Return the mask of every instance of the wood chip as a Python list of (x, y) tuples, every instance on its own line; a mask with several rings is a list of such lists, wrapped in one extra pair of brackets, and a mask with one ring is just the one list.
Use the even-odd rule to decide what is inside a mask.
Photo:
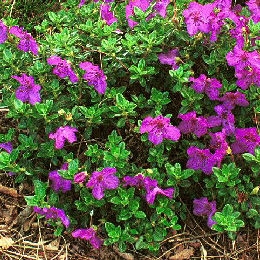
[(20, 197), (22, 196), (18, 194), (16, 189), (4, 186), (3, 187), (0, 183), (0, 193), (3, 193), (16, 198)]
[(14, 240), (13, 242), (12, 238), (6, 237), (2, 237), (0, 240), (0, 251), (3, 250), (5, 250), (12, 246), (14, 244)]
[(169, 257), (169, 260), (183, 260), (190, 259), (190, 257), (194, 255), (194, 249), (192, 248), (188, 248), (190, 249), (185, 249), (179, 252), (174, 255)]

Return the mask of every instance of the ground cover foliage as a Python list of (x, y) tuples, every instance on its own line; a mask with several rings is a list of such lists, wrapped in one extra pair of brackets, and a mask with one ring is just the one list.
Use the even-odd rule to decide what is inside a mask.
[(41, 22), (33, 18), (26, 20), (26, 16), (19, 20), (10, 15), (13, 6), (5, 7), (0, 25), (1, 93), (1, 108), (8, 111), (6, 117), (16, 122), (16, 127), (3, 130), (0, 136), (0, 169), (13, 177), (16, 183), (30, 182), (34, 185), (35, 195), (26, 197), (27, 204), (56, 228), (55, 235), (59, 236), (64, 232), (76, 238), (87, 240), (95, 249), (104, 245), (117, 245), (122, 252), (130, 248), (140, 251), (146, 250), (157, 255), (160, 249), (160, 242), (183, 227), (189, 211), (202, 218), (205, 226), (219, 232), (226, 232), (231, 239), (235, 239), (238, 231), (245, 227), (258, 229), (260, 225), (259, 205), (260, 138), (258, 128), (258, 119), (260, 111), (259, 90), (260, 57), (259, 52), (259, 2), (251, 1), (242, 6), (235, 5), (228, 1), (217, 1), (213, 3), (184, 1), (83, 1), (69, 0), (40, 16)]

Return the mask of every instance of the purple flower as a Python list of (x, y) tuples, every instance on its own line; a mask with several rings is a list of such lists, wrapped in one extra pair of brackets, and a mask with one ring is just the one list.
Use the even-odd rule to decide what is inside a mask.
[(85, 4), (86, 0), (81, 0), (78, 6), (80, 8)]
[(8, 37), (8, 28), (0, 19), (0, 44), (4, 43), (7, 39)]
[(0, 148), (4, 149), (6, 152), (10, 154), (12, 152), (13, 148), (12, 143), (10, 142), (3, 142), (5, 143), (0, 143)]
[(199, 199), (194, 199), (193, 204), (193, 214), (197, 216), (206, 216), (208, 217), (208, 221), (207, 223), (210, 228), (217, 222), (213, 221), (212, 217), (216, 212), (216, 201), (209, 202), (208, 199), (209, 198), (203, 197)]
[(124, 183), (125, 182), (124, 186), (134, 186), (138, 188), (139, 189), (144, 188), (146, 191), (146, 199), (147, 203), (152, 204), (153, 204), (158, 193), (159, 194), (163, 195), (171, 199), (173, 198), (174, 188), (171, 188), (163, 189), (159, 187), (158, 188), (158, 184), (157, 180), (153, 179), (152, 179), (149, 177), (145, 177), (141, 174), (139, 174), (133, 177), (131, 176), (125, 176), (123, 179)]
[(224, 131), (226, 135), (231, 135), (234, 133), (235, 129), (235, 118), (231, 111), (228, 109), (223, 105), (218, 105), (217, 107), (216, 105), (214, 109), (218, 115), (216, 116), (209, 116), (207, 120), (208, 122), (209, 127), (213, 127), (220, 126), (222, 125), (223, 129), (222, 131)]
[(111, 13), (111, 6), (108, 4), (103, 4), (100, 6), (101, 10), (101, 15), (102, 19), (106, 21), (106, 24), (110, 26), (112, 24), (115, 22), (117, 22), (117, 18), (114, 15), (112, 11)]
[(157, 181), (152, 179), (149, 177), (145, 177), (144, 181), (144, 185), (146, 192), (146, 200), (148, 204), (153, 204), (155, 200), (157, 194), (160, 194), (165, 196), (171, 199), (173, 198), (174, 189), (172, 188), (162, 189), (158, 187), (158, 183)]
[(136, 7), (140, 9), (144, 12), (147, 10), (150, 5), (151, 1), (152, 0), (130, 0), (128, 4), (127, 6), (126, 4), (126, 18), (128, 22), (128, 24), (131, 29), (138, 24), (137, 22), (133, 21), (130, 17), (135, 15), (134, 11), (134, 7)]
[[(51, 182), (51, 188), (55, 191), (57, 192), (60, 191), (64, 193), (71, 190), (72, 181), (70, 180), (65, 179), (59, 174), (57, 170), (50, 172), (48, 177)], [(61, 170), (67, 170), (68, 168), (68, 164), (66, 163), (62, 165)]]
[(190, 36), (194, 36), (197, 32), (200, 32), (209, 33), (210, 31), (209, 19), (210, 15), (214, 8), (214, 5), (210, 4), (202, 5), (196, 2), (191, 2), (188, 7), (188, 8), (183, 11), (183, 15), (185, 19), (185, 22), (187, 26), (187, 30)]
[(141, 125), (140, 129), (140, 133), (143, 133), (148, 132), (148, 139), (155, 145), (162, 143), (163, 139), (168, 139), (174, 141), (175, 141), (179, 140), (180, 136), (180, 132), (178, 128), (171, 125), (170, 124), (170, 118), (163, 117), (162, 115), (161, 115), (154, 118), (153, 118), (149, 116), (144, 119)]
[(212, 174), (212, 168), (219, 162), (220, 158), (217, 156), (211, 153), (209, 149), (200, 149), (194, 146), (192, 146), (188, 148), (187, 153), (189, 157), (188, 161), (187, 162), (187, 168), (193, 169), (196, 170), (200, 170), (206, 174), (208, 175)]
[(92, 195), (98, 200), (102, 199), (104, 196), (104, 191), (107, 189), (116, 189), (119, 185), (119, 181), (118, 177), (114, 175), (116, 172), (117, 171), (116, 168), (112, 168), (108, 167), (106, 168), (105, 168), (101, 171), (100, 172), (96, 171), (93, 172), (91, 177), (87, 184), (86, 183), (86, 187), (91, 188), (92, 188)]
[(170, 4), (171, 0), (158, 0), (154, 6), (154, 9), (156, 12), (157, 13), (164, 18), (166, 17), (167, 13), (167, 6)]
[(87, 177), (85, 172), (79, 172), (81, 173), (77, 173), (74, 177), (74, 183), (84, 183), (86, 179), (86, 177)]
[(243, 106), (248, 106), (249, 104), (249, 103), (246, 98), (245, 94), (242, 93), (238, 91), (234, 93), (230, 92), (226, 92), (223, 97), (222, 97), (218, 100), (223, 102), (223, 106), (230, 110), (232, 110), (236, 105)]
[(245, 68), (236, 72), (235, 76), (236, 76), (238, 80), (236, 81), (237, 87), (238, 85), (241, 89), (245, 90), (253, 84), (254, 84), (259, 87), (260, 87), (260, 69), (248, 67)]
[(202, 74), (197, 78), (191, 77), (189, 80), (194, 83), (190, 86), (198, 93), (206, 93), (210, 100), (217, 100), (219, 96), (219, 90), (222, 86), (222, 84), (215, 78), (207, 78), (206, 75)]
[(96, 232), (93, 228), (90, 228), (86, 229), (77, 229), (72, 232), (72, 236), (75, 238), (80, 238), (84, 240), (88, 240), (95, 249), (99, 249), (103, 243), (102, 240), (101, 241), (99, 237), (97, 237)]
[(66, 60), (61, 59), (59, 56), (52, 56), (47, 59), (47, 63), (50, 65), (54, 65), (56, 67), (53, 69), (53, 73), (63, 79), (64, 78), (65, 78), (68, 76), (71, 82), (74, 83), (78, 81), (78, 78), (74, 71), (72, 69), (70, 63)]
[(49, 134), (49, 138), (55, 140), (55, 148), (58, 149), (62, 149), (64, 146), (66, 140), (70, 143), (77, 141), (77, 138), (75, 134), (75, 133), (79, 131), (75, 128), (70, 126), (66, 126), (62, 127), (59, 127), (56, 131), (55, 133), (51, 133)]
[(171, 65), (173, 70), (175, 70), (179, 68), (179, 66), (177, 64), (177, 57), (179, 57), (179, 50), (176, 48), (166, 53), (162, 53), (158, 55), (159, 60), (161, 64), (164, 64)]
[(14, 26), (13, 25), (9, 31), (9, 33), (14, 35), (19, 38), (20, 38), (20, 41), (17, 47), (21, 50), (25, 52), (27, 52), (31, 51), (34, 55), (38, 55), (38, 50), (39, 48), (36, 41), (31, 35), (32, 34), (27, 33), (27, 31), (24, 31), (23, 27)]
[(66, 215), (63, 209), (56, 208), (54, 207), (46, 208), (42, 208), (35, 206), (33, 211), (39, 214), (43, 215), (47, 218), (45, 219), (60, 219), (62, 223), (63, 223), (66, 228), (68, 228), (70, 224), (70, 220), (69, 219)]
[(251, 19), (256, 23), (260, 22), (260, 5), (259, 0), (250, 0), (246, 2), (246, 4), (248, 7), (251, 13)]
[(208, 126), (207, 119), (201, 116), (202, 117), (197, 117), (195, 111), (192, 111), (185, 114), (180, 114), (179, 113), (178, 118), (182, 119), (178, 127), (181, 132), (181, 133), (186, 134), (193, 133), (198, 137), (200, 137), (206, 134), (208, 130)]
[(258, 133), (257, 128), (253, 127), (251, 128), (241, 128), (240, 130), (238, 127), (235, 131), (235, 135), (236, 141), (232, 144), (231, 145), (232, 152), (235, 154), (244, 153), (248, 152), (249, 153), (254, 154), (255, 147), (260, 145), (260, 137)]
[(23, 102), (28, 102), (33, 105), (36, 103), (41, 101), (41, 99), (39, 91), (41, 90), (41, 86), (36, 84), (35, 85), (34, 78), (31, 76), (29, 76), (24, 73), (20, 76), (14, 75), (11, 77), (13, 78), (19, 82), (21, 84), (16, 91), (16, 98), (22, 101)]
[(106, 77), (103, 71), (99, 68), (100, 67), (95, 65), (90, 62), (83, 62), (78, 66), (82, 69), (86, 71), (86, 72), (83, 76), (83, 78), (87, 81), (89, 85), (94, 87), (99, 94), (104, 94), (107, 86)]

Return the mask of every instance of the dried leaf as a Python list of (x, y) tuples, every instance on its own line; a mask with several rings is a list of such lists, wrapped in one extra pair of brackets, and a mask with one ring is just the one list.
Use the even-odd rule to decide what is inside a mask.
[(6, 237), (2, 237), (0, 240), (0, 250), (5, 250), (12, 246), (14, 243), (15, 242), (11, 239), (13, 238)]
[(59, 250), (60, 241), (60, 237), (54, 240), (50, 243), (45, 246), (45, 248), (46, 250), (57, 251)]
[(9, 195), (13, 197), (20, 197), (22, 196), (18, 194), (16, 189), (3, 186), (0, 184), (0, 193), (3, 193)]
[(188, 248), (190, 249), (185, 249), (179, 252), (173, 256), (171, 256), (170, 255), (169, 260), (179, 260), (190, 259), (190, 257), (194, 255), (194, 249), (192, 248)]

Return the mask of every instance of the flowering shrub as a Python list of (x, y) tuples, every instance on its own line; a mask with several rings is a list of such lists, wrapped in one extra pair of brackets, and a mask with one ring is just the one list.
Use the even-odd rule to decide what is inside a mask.
[(0, 21), (0, 78), (2, 106), (8, 110), (7, 117), (16, 122), (18, 126), (0, 134), (0, 169), (14, 176), (16, 182), (33, 182), (36, 194), (25, 197), (28, 205), (33, 206), (36, 213), (43, 217), (56, 228), (55, 234), (60, 235), (64, 230), (76, 238), (87, 240), (96, 250), (103, 245), (117, 244), (122, 252), (132, 245), (136, 250), (147, 249), (155, 253), (159, 250), (161, 241), (174, 230), (181, 230), (181, 221), (185, 221), (187, 208), (197, 216), (206, 216), (208, 221), (202, 220), (206, 228), (227, 232), (232, 239), (236, 231), (247, 225), (260, 228), (259, 204), (260, 140), (258, 119), (260, 111), (260, 66), (259, 3), (251, 0), (243, 7), (239, 5), (232, 6), (231, 1), (216, 0), (211, 3), (183, 2), (163, 0), (121, 1), (88, 1), (67, 0), (58, 12), (48, 12), (48, 18), (34, 26), (35, 31), (30, 33), (9, 16)]

